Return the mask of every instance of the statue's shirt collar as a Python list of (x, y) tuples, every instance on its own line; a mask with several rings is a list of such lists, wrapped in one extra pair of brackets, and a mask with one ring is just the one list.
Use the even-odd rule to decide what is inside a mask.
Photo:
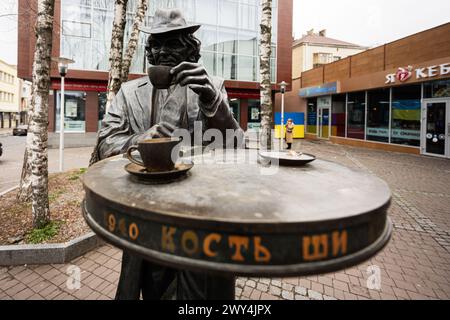
[(187, 87), (183, 87), (179, 85), (174, 85), (167, 89), (157, 89), (153, 88), (152, 100), (152, 126), (162, 122), (160, 121), (168, 122), (178, 128), (187, 128)]

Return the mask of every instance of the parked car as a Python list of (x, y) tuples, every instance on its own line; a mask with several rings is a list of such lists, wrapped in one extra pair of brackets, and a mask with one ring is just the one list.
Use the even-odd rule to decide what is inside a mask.
[(28, 132), (28, 126), (24, 125), (19, 125), (19, 126), (13, 129), (13, 136), (27, 136)]

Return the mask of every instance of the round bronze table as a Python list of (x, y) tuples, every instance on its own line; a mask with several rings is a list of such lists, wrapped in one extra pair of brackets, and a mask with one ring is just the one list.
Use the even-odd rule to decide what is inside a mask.
[(82, 208), (87, 222), (96, 233), (114, 246), (137, 253), (152, 262), (177, 268), (203, 272), (228, 277), (242, 276), (275, 277), (299, 276), (332, 272), (358, 264), (373, 256), (387, 244), (392, 231), (391, 223), (387, 216), (391, 193), (386, 183), (371, 174), (353, 170), (331, 162), (318, 160), (303, 167), (268, 167), (257, 164), (257, 151), (241, 150), (224, 152), (217, 152), (190, 158), (196, 164), (184, 179), (165, 184), (148, 184), (140, 183), (123, 169), (130, 162), (121, 156), (108, 159), (93, 165), (83, 177), (86, 197)]

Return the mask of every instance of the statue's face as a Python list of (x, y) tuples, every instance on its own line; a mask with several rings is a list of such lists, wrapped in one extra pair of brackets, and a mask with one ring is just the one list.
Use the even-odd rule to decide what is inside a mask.
[(151, 42), (151, 50), (153, 57), (155, 61), (155, 65), (162, 65), (169, 66), (173, 67), (188, 59), (190, 53), (188, 48), (183, 44), (180, 33), (166, 33), (168, 34), (157, 35), (153, 36)]

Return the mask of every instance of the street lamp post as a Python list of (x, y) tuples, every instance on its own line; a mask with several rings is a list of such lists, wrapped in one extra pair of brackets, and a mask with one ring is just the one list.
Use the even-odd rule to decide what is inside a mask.
[(280, 137), (280, 151), (284, 150), (283, 149), (284, 128), (284, 121), (285, 111), (284, 113), (285, 107), (285, 95), (286, 89), (289, 84), (284, 81), (282, 81), (279, 85), (281, 89), (282, 98), (281, 105), (281, 118)]
[(67, 74), (68, 69), (68, 65), (73, 63), (76, 61), (62, 57), (57, 58), (53, 58), (52, 60), (58, 63), (58, 68), (61, 78), (61, 93), (60, 116), (60, 143), (59, 150), (60, 154), (59, 167), (59, 171), (62, 172), (64, 171), (64, 143), (65, 109), (65, 77)]

